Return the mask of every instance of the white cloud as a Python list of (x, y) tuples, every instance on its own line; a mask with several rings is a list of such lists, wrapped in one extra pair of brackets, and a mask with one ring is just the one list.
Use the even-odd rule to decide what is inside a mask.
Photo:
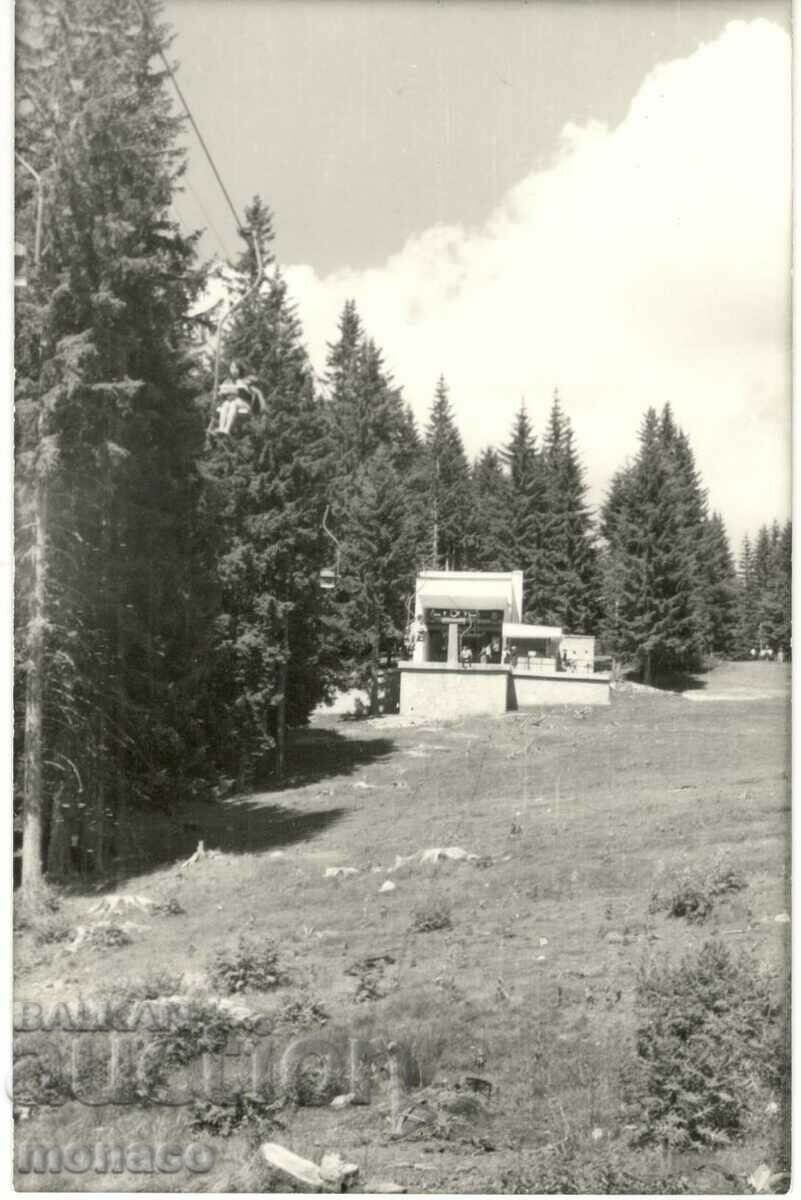
[(735, 539), (764, 520), (789, 515), (789, 456), (790, 42), (786, 33), (764, 20), (731, 23), (716, 42), (702, 46), (689, 58), (660, 65), (646, 78), (619, 127), (566, 125), (553, 163), (516, 184), (480, 229), (438, 226), (413, 237), (379, 269), (342, 271), (320, 279), (308, 265), (286, 268), (316, 368), (321, 371), (344, 299), (354, 297), (367, 329), (383, 349), (388, 365), (423, 420), (440, 370), (445, 373), (469, 452), (504, 440), (521, 395), (540, 430), (557, 384), (576, 428), (596, 502), (613, 472), (636, 448), (636, 429), (645, 407), (670, 401), (692, 441), (713, 505), (721, 509)]

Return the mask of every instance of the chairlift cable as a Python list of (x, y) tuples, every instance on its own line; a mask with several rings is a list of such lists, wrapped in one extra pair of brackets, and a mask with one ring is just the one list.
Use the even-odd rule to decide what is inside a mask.
[(233, 216), (238, 230), (242, 233), (242, 226), (235, 206), (188, 104), (175, 75), (158, 39), (149, 16), (142, 0), (135, 0), (144, 22), (152, 34), (159, 55), (171, 79), (176, 92), (209, 163)]

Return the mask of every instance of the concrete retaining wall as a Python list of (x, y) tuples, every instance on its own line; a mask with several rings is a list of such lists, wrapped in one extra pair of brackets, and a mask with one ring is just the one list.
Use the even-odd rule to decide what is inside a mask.
[(454, 719), (465, 716), (504, 714), (507, 710), (507, 693), (509, 686), (509, 671), (503, 667), (494, 668), (478, 665), (468, 669), (449, 667), (443, 664), (412, 665), (403, 663), (400, 668), (400, 711), (403, 715), (416, 716), (427, 719)]
[(605, 705), (610, 704), (610, 682), (608, 677), (603, 675), (594, 676), (565, 674), (542, 676), (512, 672), (512, 678), (516, 708), (521, 709), (553, 705), (570, 705), (574, 706)]

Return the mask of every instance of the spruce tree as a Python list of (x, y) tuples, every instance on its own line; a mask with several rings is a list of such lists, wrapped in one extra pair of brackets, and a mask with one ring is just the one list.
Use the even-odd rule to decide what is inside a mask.
[(398, 460), (410, 452), (409, 437), (414, 441), (416, 434), (401, 394), (385, 367), (380, 349), (364, 331), (354, 303), (348, 300), (340, 317), (337, 340), (329, 346), (326, 377), (328, 397), (325, 408), (333, 456), (333, 470), (338, 482), (352, 477), (380, 446), (393, 447)]
[(595, 630), (599, 615), (600, 586), (597, 552), (583, 469), (575, 447), (573, 432), (569, 418), (563, 413), (558, 395), (555, 393), (544, 441), (543, 457), (547, 487), (547, 518), (542, 533), (544, 570), (539, 574), (538, 603), (544, 620), (571, 631), (588, 633)]
[(474, 538), (474, 521), (469, 466), (450, 403), (445, 377), (439, 376), (425, 434), (424, 469), (425, 473), (424, 502), (424, 519), (431, 538), (428, 559), (432, 567), (453, 570), (466, 569), (469, 565), (470, 548)]
[(409, 617), (409, 603), (414, 591), (416, 532), (407, 506), (404, 482), (395, 466), (390, 446), (382, 446), (356, 472), (340, 522), (339, 533), (341, 550), (338, 612), (340, 623), (340, 642), (345, 663), (351, 672), (351, 683), (370, 685), (371, 712), (376, 712), (378, 691), (380, 654), (397, 649), (403, 637)]
[[(224, 343), (225, 361), (236, 360), (243, 374), (255, 378), (265, 401), (266, 412), (242, 419), (227, 437), (210, 437), (204, 469), (210, 484), (209, 511), (216, 516), (219, 554), (217, 570), (221, 592), (214, 660), (214, 676), (209, 688), (214, 704), (213, 737), (218, 761), (240, 785), (252, 777), (259, 763), (271, 749), (278, 774), (283, 768), (286, 724), (302, 724), (325, 693), (329, 681), (319, 574), (329, 552), (322, 526), (327, 497), (330, 454), (322, 411), (296, 316), (283, 277), (276, 269), (258, 293), (249, 295), (237, 311)], [(271, 262), (271, 223), (258, 196), (246, 211), (245, 247), (259, 237), (263, 261)], [(238, 265), (244, 273), (255, 265), (247, 247)]]
[(739, 564), (739, 585), (737, 631), (737, 641), (739, 653), (743, 657), (753, 657), (752, 652), (759, 651), (759, 611), (758, 590), (755, 577), (753, 548), (751, 538), (746, 534), (743, 540)]
[(665, 439), (659, 417), (653, 409), (648, 409), (640, 431), (640, 450), (634, 463), (617, 477), (603, 514), (602, 532), (607, 542), (607, 606), (605, 632), (617, 654), (636, 662), (646, 683), (659, 673), (694, 666), (700, 661), (704, 632), (698, 605), (695, 556), (688, 553), (684, 478)]
[[(196, 736), (193, 664), (203, 640), (203, 585), (193, 553), (198, 537), (196, 506), (199, 483), (194, 464), (203, 431), (194, 403), (186, 334), (187, 310), (202, 281), (194, 261), (194, 239), (182, 236), (171, 215), (172, 196), (184, 166), (176, 142), (179, 131), (163, 75), (152, 67), (157, 45), (167, 42), (155, 0), (146, 0), (146, 22), (109, 0), (43, 0), (18, 5), (16, 142), (19, 154), (40, 177), (43, 220), (39, 260), (17, 312), (18, 602), (20, 707), (24, 709), (22, 748), (23, 880), (26, 890), (36, 889), (46, 856), (54, 873), (71, 862), (105, 871), (124, 852), (127, 809), (175, 799), (203, 753)], [(30, 171), (21, 168), (17, 178), (17, 229), (30, 246), (36, 242), (37, 191)]]
[(726, 656), (737, 652), (737, 620), (738, 582), (725, 528), (721, 515), (715, 511), (706, 523), (701, 545), (703, 561), (706, 612), (708, 616), (708, 633), (710, 646), (714, 652)]
[(522, 570), (524, 577), (524, 617), (534, 621), (545, 620), (544, 609), (540, 602), (539, 580), (547, 581), (551, 576), (550, 564), (545, 561), (543, 551), (547, 517), (547, 479), (542, 460), (525, 406), (523, 403), (514, 420), (509, 441), (500, 453), (507, 467), (509, 482), (508, 546), (512, 569)]
[(500, 457), (494, 449), (490, 447), (485, 449), (474, 464), (472, 474), (475, 518), (474, 527), (474, 542), (471, 559), (474, 568), (483, 571), (508, 571), (514, 569), (509, 554), (509, 486)]

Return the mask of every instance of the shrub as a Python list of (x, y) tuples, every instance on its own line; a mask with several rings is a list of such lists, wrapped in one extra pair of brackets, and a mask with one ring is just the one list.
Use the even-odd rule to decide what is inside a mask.
[(767, 1086), (776, 1086), (782, 1072), (782, 1042), (778, 1019), (780, 1007), (772, 997), (770, 983), (747, 956), (737, 961), (720, 941), (709, 941), (676, 966), (665, 963), (640, 971), (637, 994), (636, 1059), (624, 1082), (633, 1109), (640, 1143), (654, 1141), (677, 1147), (727, 1142), (742, 1130), (752, 1097), (757, 1099)]
[(345, 969), (345, 974), (355, 977), (357, 982), (353, 1000), (357, 1003), (369, 1002), (383, 998), (387, 993), (383, 985), (386, 966), (395, 964), (394, 956), (380, 954), (367, 956), (354, 962)]
[(325, 1024), (329, 1018), (329, 1014), (322, 1000), (314, 996), (308, 990), (302, 989), (295, 994), (289, 997), (279, 1010), (278, 1018), (285, 1024), (297, 1027), (306, 1027)]
[(35, 944), (40, 945), (50, 945), (62, 943), (69, 940), (75, 934), (75, 928), (56, 912), (40, 917), (33, 928)]
[(263, 1134), (273, 1128), (284, 1128), (276, 1117), (283, 1103), (261, 1094), (238, 1090), (218, 1101), (196, 1100), (193, 1105), (190, 1123), (193, 1129), (222, 1137), (227, 1137), (244, 1129), (252, 1131), (260, 1141)]
[(416, 932), (425, 932), (452, 928), (451, 910), (449, 902), (442, 898), (435, 898), (417, 906), (413, 912), (412, 930)]
[(111, 949), (130, 945), (133, 941), (131, 934), (124, 928), (111, 924), (100, 924), (88, 928), (85, 941), (87, 945), (100, 949)]
[(280, 969), (277, 945), (268, 938), (258, 942), (242, 935), (235, 949), (223, 949), (217, 953), (209, 968), (209, 977), (214, 986), (230, 994), (248, 990), (266, 991), (276, 987), (287, 981), (287, 975)]
[(171, 916), (185, 915), (186, 911), (176, 897), (169, 897), (166, 901), (158, 903), (153, 906), (153, 912), (158, 915)]
[(154, 1034), (151, 1040), (156, 1042), (160, 1051), (158, 1059), (160, 1065), (179, 1066), (187, 1064), (204, 1053), (219, 1053), (224, 1049), (231, 1033), (240, 1028), (240, 1023), (235, 1016), (214, 1004), (200, 1000), (187, 1002), (169, 1022), (169, 1027)]
[(716, 901), (720, 896), (745, 889), (748, 885), (744, 875), (721, 858), (717, 858), (711, 869), (687, 871), (667, 895), (654, 894), (651, 901), (650, 910), (654, 912), (665, 909), (670, 917), (684, 918), (694, 924), (703, 924), (713, 911)]

